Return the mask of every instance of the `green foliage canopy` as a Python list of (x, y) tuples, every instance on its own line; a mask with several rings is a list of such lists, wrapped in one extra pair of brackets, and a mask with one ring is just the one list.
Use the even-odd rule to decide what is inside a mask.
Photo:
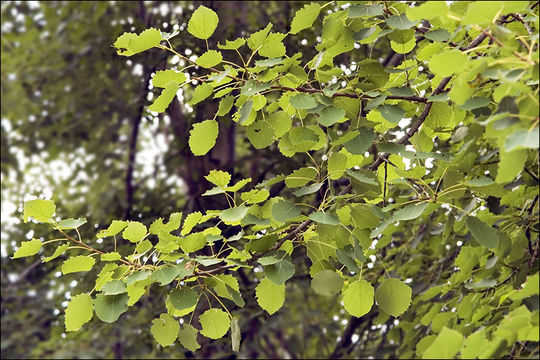
[[(172, 37), (154, 28), (120, 35), (114, 44), (120, 56), (130, 57), (155, 48), (183, 59), (185, 67), (154, 74), (154, 87), (163, 89), (148, 110), (162, 114), (173, 106), (178, 89), (190, 89), (194, 108), (215, 99), (219, 104), (211, 119), (202, 117), (189, 128), (188, 147), (195, 159), (213, 154), (225, 127), (235, 127), (250, 152), (279, 152), (278, 158), (291, 164), (287, 172), (255, 180), (245, 174), (234, 178), (231, 169), (210, 170), (204, 179), (216, 186), (199, 197), (221, 197), (225, 206), (173, 214), (166, 226), (161, 218), (154, 221), (113, 221), (98, 237), (113, 237), (115, 257), (85, 242), (77, 231), (86, 220), (60, 220), (52, 200), (32, 200), (24, 203), (24, 219), (49, 224), (60, 233), (60, 239), (77, 245), (75, 250), (53, 242), (24, 242), (13, 258), (35, 255), (43, 246), (69, 253), (61, 268), (64, 274), (86, 271), (103, 264), (92, 291), (72, 297), (65, 314), (66, 331), (76, 330), (92, 319), (92, 307), (100, 321), (114, 322), (157, 286), (168, 294), (163, 313), (152, 320), (151, 334), (162, 347), (178, 342), (190, 351), (198, 350), (197, 334), (216, 340), (230, 334), (233, 351), (239, 351), (242, 310), (251, 298), (270, 315), (277, 316), (296, 287), (293, 276), (305, 273), (316, 296), (329, 297), (349, 314), (352, 331), (370, 332), (370, 326), (383, 325), (389, 344), (366, 342), (360, 355), (375, 355), (417, 357), (491, 357), (538, 353), (538, 245), (538, 6), (526, 2), (491, 2), (361, 3), (347, 7), (332, 3), (309, 3), (295, 13), (288, 33), (272, 32), (273, 25), (210, 49), (209, 40), (220, 26), (218, 14), (204, 6), (197, 8), (188, 23), (187, 32), (207, 45), (194, 61), (171, 46)], [(284, 39), (304, 34), (318, 22), (323, 25), (312, 57), (290, 51)], [(386, 43), (393, 53), (382, 61), (357, 53), (363, 44)], [(254, 269), (261, 274), (253, 276), (254, 291), (242, 292), (236, 275)], [(348, 337), (325, 356), (344, 356), (355, 348)], [(205, 309), (192, 324), (196, 308)], [(198, 66), (201, 73), (195, 75), (187, 70)], [(228, 61), (231, 51), (239, 61)], [(344, 72), (341, 64), (354, 65)]]

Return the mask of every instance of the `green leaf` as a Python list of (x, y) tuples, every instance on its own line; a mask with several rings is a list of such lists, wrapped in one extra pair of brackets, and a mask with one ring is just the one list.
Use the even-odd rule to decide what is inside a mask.
[(488, 248), (492, 249), (497, 247), (499, 243), (499, 237), (496, 229), (487, 225), (479, 219), (475, 217), (471, 216), (467, 216), (466, 221), (467, 228), (471, 231), (471, 233), (477, 242), (482, 245)]
[(114, 261), (119, 260), (121, 259), (121, 255), (117, 252), (108, 252), (110, 253), (101, 254), (101, 261)]
[(469, 111), (484, 107), (485, 107), (490, 104), (490, 99), (485, 97), (474, 97), (464, 101), (466, 102), (458, 107), (461, 109), (467, 111)]
[(175, 97), (180, 85), (180, 84), (171, 80), (165, 87), (161, 94), (152, 104), (148, 109), (155, 112), (160, 113), (164, 112), (168, 107), (172, 101)]
[(254, 204), (259, 203), (264, 201), (268, 198), (270, 194), (268, 190), (264, 189), (253, 189), (253, 190), (241, 194), (241, 199), (247, 203), (245, 204)]
[(312, 3), (305, 6), (301, 9), (297, 11), (292, 21), (290, 33), (292, 34), (296, 34), (301, 31), (305, 29), (311, 28), (314, 22), (317, 18), (319, 14), (321, 7), (318, 3)]
[(23, 217), (25, 223), (27, 222), (29, 217), (31, 217), (35, 220), (39, 222), (45, 222), (50, 223), (55, 212), (55, 205), (53, 201), (49, 200), (31, 200), (24, 203)]
[(215, 50), (209, 50), (195, 60), (196, 64), (204, 68), (211, 68), (217, 65), (222, 62), (223, 59), (221, 53)]
[(188, 32), (197, 38), (202, 39), (208, 39), (214, 32), (217, 27), (219, 20), (218, 15), (212, 10), (202, 5), (194, 11), (188, 23), (188, 27), (187, 28)]
[(32, 240), (22, 242), (20, 247), (17, 250), (13, 256), (12, 259), (31, 256), (37, 254), (41, 248), (42, 246), (42, 242), (38, 239), (33, 238)]
[(197, 303), (198, 297), (197, 293), (192, 289), (185, 287), (178, 289), (174, 289), (170, 294), (170, 300), (173, 306), (178, 310), (182, 310), (193, 307)]
[(383, 15), (383, 11), (384, 7), (383, 4), (366, 5), (363, 4), (359, 5), (351, 6), (348, 11), (348, 18), (359, 17), (371, 17)]
[(358, 41), (360, 41), (366, 39), (372, 35), (374, 34), (377, 29), (376, 27), (368, 27), (358, 31), (353, 34), (353, 38)]
[(292, 203), (286, 200), (280, 200), (273, 204), (272, 211), (272, 217), (277, 221), (281, 222), (285, 222), (289, 220), (297, 217), (301, 215), (300, 210)]
[(234, 97), (232, 96), (226, 96), (220, 101), (218, 110), (217, 115), (219, 116), (223, 116), (227, 114), (231, 109), (234, 103)]
[(447, 31), (443, 29), (439, 29), (435, 30), (432, 30), (427, 32), (424, 36), (428, 39), (437, 42), (441, 42), (448, 41), (450, 38), (451, 34)]
[(438, 18), (443, 17), (448, 13), (448, 5), (443, 1), (428, 1), (430, 2), (425, 2), (418, 6), (412, 7), (408, 7), (406, 11), (407, 18), (413, 20), (421, 20), (425, 19), (430, 20), (434, 18)]
[(236, 192), (238, 191), (244, 186), (248, 183), (251, 182), (251, 178), (246, 178), (248, 179), (243, 179), (238, 181), (237, 183), (232, 186), (229, 186), (224, 189), (225, 190), (228, 192)]
[(377, 136), (372, 130), (364, 127), (359, 128), (360, 132), (356, 137), (349, 141), (344, 144), (345, 149), (352, 154), (357, 155), (363, 155), (369, 148), (373, 143), (373, 142)]
[(339, 262), (346, 266), (349, 271), (354, 272), (356, 273), (360, 271), (360, 269), (357, 265), (352, 255), (347, 251), (341, 249), (337, 249), (336, 252), (336, 256)]
[(222, 211), (220, 215), (220, 219), (224, 221), (226, 224), (230, 224), (238, 222), (242, 219), (247, 215), (248, 209), (246, 206), (241, 205), (236, 207), (230, 208)]
[(344, 173), (347, 168), (347, 157), (344, 153), (340, 152), (339, 153), (333, 152), (328, 159), (328, 163), (327, 167), (328, 175), (331, 180), (336, 180), (342, 177)]
[(260, 83), (253, 80), (249, 80), (240, 88), (241, 94), (249, 97), (257, 94), (270, 88), (271, 85), (268, 83)]
[(77, 272), (88, 271), (92, 268), (95, 263), (95, 258), (87, 256), (80, 255), (80, 256), (71, 257), (66, 260), (63, 264), (61, 270), (64, 275), (71, 273)]
[(231, 323), (229, 316), (224, 311), (217, 309), (209, 309), (200, 316), (199, 320), (202, 327), (201, 334), (212, 339), (218, 339), (224, 336), (228, 331), (230, 327)]
[(227, 40), (226, 41), (225, 45), (219, 44), (218, 42), (217, 46), (219, 49), (226, 50), (236, 50), (245, 44), (246, 41), (242, 38), (238, 38), (233, 41)]
[(254, 33), (248, 38), (247, 43), (249, 48), (254, 51), (256, 50), (262, 45), (266, 38), (273, 25), (270, 22), (265, 28)]
[(485, 328), (477, 331), (467, 337), (463, 343), (461, 350), (461, 358), (466, 359), (474, 359), (479, 358), (489, 344), (485, 334)]
[(143, 240), (137, 244), (135, 251), (136, 251), (136, 258), (138, 258), (140, 257), (151, 249), (153, 245), (152, 244), (149, 240)]
[(519, 130), (507, 136), (505, 142), (505, 149), (509, 152), (515, 149), (529, 148), (534, 149), (538, 149), (540, 144), (540, 135), (539, 128), (535, 127), (529, 131), (524, 129)]
[(375, 299), (380, 308), (386, 313), (395, 317), (397, 317), (405, 312), (409, 307), (411, 300), (412, 290), (409, 286), (397, 279), (392, 278), (384, 280), (380, 286), (377, 289), (375, 293)]
[(527, 150), (523, 149), (518, 149), (509, 152), (501, 151), (496, 180), (497, 183), (504, 183), (509, 182), (515, 179), (516, 177), (523, 169), (528, 156), (527, 154)]
[(178, 334), (178, 338), (181, 344), (187, 349), (193, 352), (200, 348), (200, 344), (197, 342), (197, 338), (198, 330), (189, 324), (184, 324), (180, 330)]
[(350, 284), (343, 293), (343, 301), (345, 310), (353, 316), (360, 317), (368, 313), (371, 309), (374, 302), (374, 290), (372, 285), (365, 280), (357, 280)]
[(107, 263), (102, 269), (98, 275), (97, 278), (95, 282), (95, 290), (100, 291), (103, 285), (109, 281), (111, 280), (115, 270), (119, 267), (116, 263)]
[(446, 103), (441, 102), (437, 102), (432, 105), (430, 112), (425, 121), (424, 125), (432, 129), (441, 128), (446, 128), (453, 127), (452, 117), (455, 110), (450, 106)]
[(462, 71), (467, 67), (468, 63), (468, 59), (467, 55), (458, 50), (447, 50), (439, 53), (431, 57), (428, 63), (430, 70), (435, 74), (442, 77), (446, 77)]
[(192, 106), (195, 105), (209, 97), (212, 93), (214, 89), (211, 84), (207, 83), (203, 83), (196, 87), (194, 91), (193, 92), (192, 97), (188, 104)]
[(58, 227), (64, 230), (69, 229), (76, 229), (81, 226), (87, 222), (85, 218), (80, 218), (76, 219), (70, 218), (69, 219), (61, 220), (58, 223)]
[(134, 221), (130, 221), (126, 228), (125, 229), (122, 234), (123, 238), (130, 241), (130, 242), (135, 243), (140, 242), (145, 237), (147, 233), (147, 229), (145, 225), (139, 222)]
[(393, 215), (392, 219), (395, 221), (402, 221), (415, 219), (422, 215), (428, 205), (427, 201), (423, 203), (411, 205), (408, 205), (397, 211)]
[(231, 327), (231, 339), (232, 351), (235, 352), (239, 352), (241, 339), (241, 333), (240, 328), (238, 324), (238, 319), (235, 317), (232, 318)]
[(150, 277), (151, 280), (160, 282), (161, 287), (170, 283), (175, 279), (179, 272), (178, 268), (177, 267), (167, 266), (162, 266), (155, 270)]
[[(252, 100), (248, 100), (242, 107), (240, 110), (238, 120), (237, 120), (240, 125), (245, 124), (247, 125), (252, 122), (255, 118), (256, 114), (256, 112), (252, 112), (253, 105), (253, 101)], [(255, 115), (252, 116), (252, 114), (255, 114)]]
[(403, 109), (398, 106), (394, 105), (382, 105), (378, 107), (378, 109), (382, 116), (388, 121), (392, 123), (397, 123), (404, 117), (405, 113)]
[(98, 318), (104, 322), (111, 323), (117, 320), (120, 316), (122, 314), (127, 311), (128, 294), (126, 293), (116, 295), (110, 295), (98, 294), (93, 301), (95, 311)]
[(301, 188), (293, 193), (295, 196), (299, 197), (317, 192), (322, 186), (324, 184), (320, 183), (316, 183), (308, 186), (305, 186)]
[(413, 50), (415, 48), (416, 44), (416, 39), (414, 38), (409, 41), (405, 43), (401, 44), (394, 41), (390, 41), (391, 47), (396, 53), (401, 54), (407, 54)]
[(214, 120), (206, 120), (199, 123), (194, 124), (192, 130), (190, 131), (189, 144), (190, 148), (192, 152), (195, 156), (200, 156), (204, 155), (210, 151), (215, 145), (218, 134), (218, 123)]
[(106, 295), (116, 295), (121, 294), (126, 292), (126, 284), (124, 281), (118, 280), (112, 280), (108, 282), (101, 288), (101, 291)]
[(266, 277), (276, 284), (279, 285), (283, 284), (294, 275), (295, 271), (294, 265), (288, 260), (285, 259), (273, 264), (265, 266), (264, 270)]
[(282, 42), (283, 34), (276, 33), (278, 34), (269, 34), (265, 40), (265, 41), (261, 47), (258, 51), (259, 55), (269, 58), (275, 58), (284, 56), (286, 52), (286, 49)]
[(152, 321), (151, 332), (155, 340), (163, 347), (171, 345), (174, 343), (178, 336), (179, 331), (180, 327), (178, 321), (173, 318), (173, 317), (166, 313), (162, 313), (159, 318), (157, 318)]
[(479, 25), (490, 24), (496, 21), (502, 10), (504, 6), (504, 2), (494, 1), (487, 1), (483, 2), (472, 2), (469, 4), (466, 16), (462, 20), (463, 25), (471, 25), (475, 24)]
[(112, 222), (107, 229), (103, 230), (102, 230), (97, 234), (97, 238), (101, 238), (111, 236), (113, 236), (119, 233), (128, 225), (128, 221), (124, 221), (114, 220)]
[(463, 341), (463, 335), (459, 332), (455, 330), (449, 329), (447, 327), (443, 327), (443, 328), (431, 345), (424, 351), (422, 358), (425, 359), (450, 359), (454, 357), (458, 352), (461, 348)]
[(289, 101), (290, 105), (297, 109), (310, 109), (315, 108), (318, 104), (314, 97), (311, 95), (304, 93), (299, 93), (290, 98)]
[[(289, 139), (291, 143), (294, 147), (297, 152), (306, 152), (314, 148), (318, 141), (319, 137), (311, 128), (301, 126), (303, 127), (294, 127), (289, 133)], [(321, 131), (323, 130), (317, 127)]]
[(378, 186), (380, 185), (376, 177), (371, 173), (366, 172), (358, 171), (347, 170), (346, 173), (353, 178), (358, 181), (366, 184)]
[(145, 30), (138, 35), (134, 33), (124, 33), (119, 37), (118, 37), (113, 46), (117, 48), (117, 54), (129, 57), (133, 55), (147, 50), (158, 45), (161, 41), (162, 37), (160, 31), (154, 28), (149, 29)]
[(130, 306), (134, 305), (145, 293), (146, 292), (145, 287), (145, 286), (141, 284), (145, 283), (143, 282), (139, 283), (134, 283), (127, 286), (128, 301), (127, 305)]
[(69, 247), (69, 243), (67, 243), (57, 247), (52, 255), (43, 259), (43, 262), (48, 262), (56, 258), (64, 253)]
[(156, 72), (152, 79), (152, 83), (153, 87), (160, 88), (165, 88), (170, 82), (174, 82), (180, 84), (184, 83), (188, 79), (184, 73), (173, 70), (162, 70)]
[(271, 58), (263, 60), (257, 60), (255, 63), (256, 66), (265, 68), (270, 67), (283, 63), (283, 59), (280, 57), (276, 58)]
[[(202, 213), (197, 211), (188, 215), (184, 221), (181, 232), (181, 235), (184, 236), (190, 233), (194, 226), (196, 226), (202, 218)], [(228, 175), (229, 175), (229, 179), (230, 179), (230, 175), (228, 173), (224, 173)], [(224, 185), (226, 186), (230, 180), (229, 181)]]
[(319, 123), (327, 127), (332, 125), (344, 119), (345, 119), (346, 110), (333, 106), (331, 106), (324, 109), (319, 113), (319, 117), (317, 119)]
[(129, 285), (138, 281), (144, 280), (148, 278), (151, 274), (151, 272), (147, 271), (136, 271), (126, 277), (125, 282)]
[(260, 307), (265, 310), (268, 314), (272, 315), (281, 308), (284, 302), (285, 298), (285, 284), (277, 285), (273, 282), (267, 278), (263, 278), (260, 283), (256, 288), (256, 293), (257, 301)]
[(332, 296), (340, 292), (343, 286), (344, 282), (343, 278), (339, 274), (334, 271), (330, 270), (321, 270), (314, 275), (311, 282), (311, 286), (315, 292), (321, 295), (328, 296)]
[(298, 187), (306, 185), (309, 182), (315, 179), (318, 174), (317, 170), (312, 167), (305, 167), (296, 170), (292, 173), (286, 177), (285, 182), (286, 186), (290, 188)]
[(318, 223), (332, 225), (339, 225), (339, 219), (334, 215), (330, 213), (326, 213), (321, 211), (316, 211), (318, 212), (311, 213), (309, 216), (310, 219)]
[(258, 111), (264, 107), (267, 103), (267, 99), (264, 95), (260, 94), (256, 94), (258, 95), (254, 95), (253, 100), (253, 105), (252, 109), (255, 111)]
[(198, 232), (200, 233), (193, 233), (189, 235), (182, 240), (180, 245), (184, 251), (184, 252), (188, 253), (192, 253), (201, 249), (207, 244), (207, 240), (206, 236), (202, 233)]
[(79, 330), (81, 326), (90, 321), (93, 315), (93, 305), (91, 296), (87, 294), (80, 294), (71, 298), (65, 311), (65, 324), (66, 332)]
[(229, 183), (231, 179), (231, 175), (229, 173), (219, 170), (211, 170), (207, 176), (205, 176), (205, 179), (209, 181), (211, 183), (219, 187), (226, 187)]
[(407, 18), (406, 14), (403, 14), (399, 15), (395, 15), (391, 16), (386, 19), (386, 23), (392, 28), (400, 30), (405, 30), (410, 28), (418, 24), (418, 21), (412, 21)]
[(253, 146), (257, 149), (261, 149), (265, 148), (270, 145), (274, 142), (273, 138), (274, 134), (272, 127), (265, 121), (257, 121), (248, 126), (246, 130), (247, 136)]

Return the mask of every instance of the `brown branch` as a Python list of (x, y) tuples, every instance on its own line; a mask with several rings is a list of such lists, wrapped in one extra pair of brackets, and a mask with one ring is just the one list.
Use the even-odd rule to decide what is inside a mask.
[[(405, 144), (418, 130), (429, 114), (431, 108), (433, 103), (428, 101), (417, 122), (412, 125), (404, 136), (398, 140), (398, 144)], [(491, 35), (485, 30), (478, 35), (475, 39), (473, 39), (469, 45), (464, 47), (461, 47), (460, 50), (465, 51), (469, 50), (479, 45), (485, 38)], [(382, 162), (387, 161), (390, 154), (388, 153), (384, 153), (376, 158), (376, 160), (367, 168), (371, 170), (375, 170), (379, 167)], [(442, 79), (442, 80), (434, 91), (431, 95), (432, 96), (442, 93), (444, 89), (449, 82), (452, 77), (446, 77)], [(502, 22), (507, 16), (500, 17)]]
[[(433, 103), (429, 101), (426, 105), (423, 111), (416, 122), (410, 127), (408, 131), (403, 137), (399, 139), (397, 143), (402, 145), (406, 143), (418, 130), (429, 114), (431, 108)], [(373, 171), (377, 169), (381, 163), (387, 160), (390, 154), (389, 153), (385, 153), (377, 157), (377, 159), (367, 168)], [(442, 92), (452, 77), (444, 77), (436, 89), (433, 91), (432, 96), (439, 94)]]
[[(484, 29), (482, 32), (486, 34), (490, 39), (502, 48), (504, 48), (505, 47), (503, 43), (493, 36), (488, 30)], [(531, 65), (535, 65), (536, 64), (532, 61), (526, 58), (521, 54), (515, 51), (512, 51), (512, 54), (521, 60)]]
[(510, 15), (523, 24), (525, 28), (529, 35), (533, 35), (533, 31), (530, 27), (528, 23), (526, 23), (520, 14), (516, 13), (511, 13)]
[[(301, 92), (308, 93), (323, 93), (323, 91), (318, 89), (312, 88), (305, 88), (301, 87), (297, 88), (283, 87), (274, 86), (270, 89)], [(393, 95), (389, 95), (385, 97), (388, 99), (405, 100), (418, 102), (427, 103), (428, 99), (423, 97), (415, 96), (405, 96)], [(373, 98), (376, 96), (369, 96), (365, 94), (347, 93), (336, 93), (331, 97), (344, 97), (361, 99), (364, 98)]]
[(362, 319), (357, 317), (352, 316), (349, 320), (348, 324), (343, 333), (340, 340), (336, 345), (333, 352), (328, 358), (331, 359), (340, 358), (342, 352), (352, 344), (352, 336), (356, 330), (362, 323)]
[(538, 183), (540, 183), (540, 179), (538, 175), (534, 174), (532, 171), (525, 167), (524, 170)]

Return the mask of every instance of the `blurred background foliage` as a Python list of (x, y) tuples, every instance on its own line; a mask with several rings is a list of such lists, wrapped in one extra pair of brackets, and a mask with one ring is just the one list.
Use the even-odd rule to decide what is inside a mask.
[[(192, 122), (201, 121), (216, 110), (217, 103), (208, 100), (194, 111), (179, 99), (163, 114), (155, 118), (146, 109), (154, 96), (148, 81), (155, 70), (175, 67), (180, 61), (162, 51), (153, 50), (129, 59), (117, 55), (111, 45), (122, 32), (138, 32), (153, 26), (165, 31), (183, 30), (193, 11), (202, 2), (112, 1), (107, 2), (7, 1), (1, 4), (1, 80), (2, 282), (1, 356), (9, 358), (180, 358), (192, 355), (178, 345), (162, 350), (150, 336), (149, 321), (164, 310), (162, 295), (156, 290), (114, 324), (106, 324), (95, 319), (77, 332), (65, 334), (63, 316), (69, 295), (91, 290), (94, 272), (77, 281), (79, 274), (60, 277), (61, 261), (42, 263), (34, 258), (11, 260), (15, 245), (34, 236), (47, 240), (53, 236), (45, 226), (22, 223), (22, 203), (33, 197), (54, 198), (60, 216), (87, 217), (89, 224), (82, 228), (82, 236), (91, 244), (95, 242), (95, 233), (115, 219), (142, 219), (149, 224), (157, 217), (184, 210), (188, 212), (221, 206), (207, 202), (216, 200), (199, 195), (206, 190), (200, 179), (214, 168), (231, 171), (238, 178), (249, 175), (256, 181), (298, 166), (276, 152), (268, 151), (252, 153), (248, 144), (235, 141), (234, 124), (224, 122), (216, 148), (202, 160), (193, 158), (187, 146), (187, 134)], [(279, 316), (268, 317), (255, 303), (254, 287), (249, 274), (243, 274), (245, 289), (252, 294), (240, 315), (242, 338), (250, 345), (242, 348), (239, 357), (307, 357), (331, 351), (348, 320), (338, 304), (309, 292), (309, 278), (298, 274), (293, 285), (302, 291), (291, 292), (285, 305)], [(219, 31), (212, 37), (211, 42), (222, 42), (256, 31), (272, 21), (275, 31), (287, 32), (293, 15), (305, 2), (270, 1), (212, 2), (203, 3), (217, 12), (220, 19)], [(315, 32), (288, 38), (286, 46), (293, 53), (300, 51), (310, 58), (316, 33), (320, 33), (320, 20)], [(204, 344), (196, 357), (227, 357), (232, 355), (228, 338)], [(200, 41), (183, 33), (170, 41), (175, 48), (187, 56), (199, 52)], [(102, 243), (102, 249), (113, 245)]]

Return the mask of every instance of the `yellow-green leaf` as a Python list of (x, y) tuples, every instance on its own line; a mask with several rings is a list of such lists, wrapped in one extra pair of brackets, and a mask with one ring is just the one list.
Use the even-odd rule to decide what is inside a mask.
[(61, 269), (64, 275), (71, 273), (77, 272), (88, 271), (92, 268), (95, 263), (95, 258), (87, 256), (80, 255), (80, 256), (71, 257), (64, 262)]
[(230, 327), (231, 323), (229, 316), (223, 311), (219, 309), (209, 309), (198, 318), (200, 322), (202, 327), (201, 334), (212, 339), (218, 339), (224, 336), (228, 331)]
[(65, 325), (66, 331), (76, 331), (80, 329), (82, 325), (91, 320), (93, 313), (93, 304), (91, 296), (87, 294), (80, 294), (71, 298), (65, 311)]
[(194, 36), (200, 39), (208, 39), (214, 32), (218, 25), (219, 19), (216, 13), (212, 10), (202, 5), (201, 4), (194, 12), (188, 23), (188, 32)]
[(29, 217), (33, 218), (39, 222), (51, 222), (53, 216), (55, 212), (55, 205), (53, 201), (49, 200), (42, 200), (39, 199), (35, 200), (25, 201), (23, 214), (24, 222), (27, 222)]
[(218, 123), (214, 120), (206, 120), (199, 123), (194, 124), (192, 130), (190, 131), (189, 144), (191, 150), (194, 155), (199, 156), (205, 155), (205, 154), (212, 149), (216, 142), (218, 134)]
[(22, 242), (20, 247), (17, 250), (13, 256), (12, 259), (30, 256), (34, 255), (38, 253), (42, 246), (42, 242), (38, 239), (33, 238), (32, 240), (28, 241)]

